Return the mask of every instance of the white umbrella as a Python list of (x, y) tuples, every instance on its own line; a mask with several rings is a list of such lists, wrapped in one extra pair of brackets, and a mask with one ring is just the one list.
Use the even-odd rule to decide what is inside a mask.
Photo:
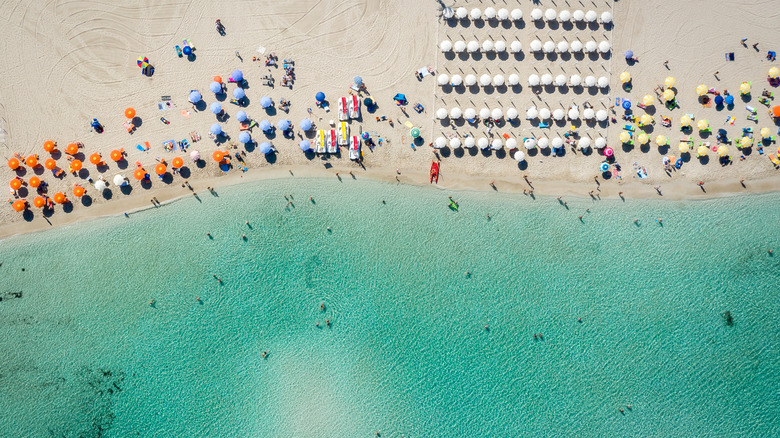
[(571, 17), (571, 15), (570, 11), (566, 10), (562, 10), (558, 15), (558, 17), (559, 21), (563, 22), (567, 22), (570, 21)]
[(500, 86), (504, 85), (505, 81), (505, 79), (503, 75), (495, 75), (493, 79), (493, 84), (496, 86)]
[(480, 109), (479, 115), (481, 119), (486, 119), (490, 118), (490, 110), (487, 108), (484, 108)]
[(94, 186), (96, 190), (101, 191), (105, 190), (107, 187), (107, 185), (105, 181), (101, 180), (96, 180)]
[(537, 21), (541, 19), (543, 15), (542, 9), (536, 8), (531, 11), (531, 18), (533, 21)]
[(513, 9), (510, 14), (513, 21), (517, 21), (521, 20), (523, 15), (521, 10), (519, 9)]
[(536, 146), (536, 139), (534, 138), (526, 138), (524, 142), (524, 147), (529, 150), (535, 148)]
[(578, 149), (583, 150), (588, 148), (591, 144), (591, 139), (588, 137), (583, 137), (578, 140), (578, 146), (577, 144)]
[(472, 53), (477, 52), (479, 51), (480, 47), (479, 43), (476, 41), (470, 41), (467, 46), (467, 48), (468, 52)]
[(601, 76), (603, 77), (599, 77), (597, 84), (599, 88), (605, 88), (609, 86), (609, 80), (607, 77)]
[(551, 115), (551, 111), (550, 110), (546, 108), (543, 108), (539, 110), (539, 117), (540, 119), (545, 120), (550, 119)]
[(553, 111), (552, 115), (555, 120), (561, 120), (563, 119), (565, 114), (563, 109), (558, 108)]
[(475, 8), (471, 10), (470, 14), (470, 18), (473, 20), (478, 20), (481, 18), (482, 14), (481, 10), (479, 8)]
[(577, 120), (580, 118), (580, 114), (578, 109), (576, 108), (571, 108), (568, 112), (568, 118), (571, 120)]
[(546, 20), (548, 21), (552, 21), (556, 20), (557, 16), (557, 12), (553, 9), (552, 10), (551, 8), (546, 10), (544, 15)]
[(444, 74), (441, 74), (437, 77), (437, 81), (440, 86), (443, 86), (448, 84), (450, 79), (448, 75), (443, 73)]
[(520, 81), (520, 79), (519, 75), (512, 73), (507, 79), (508, 84), (512, 86), (518, 85)]
[(551, 41), (548, 41), (544, 43), (543, 48), (543, 52), (546, 53), (552, 53), (555, 49), (555, 43)]
[(605, 139), (602, 137), (598, 137), (597, 139), (596, 137), (594, 144), (595, 148), (600, 149), (604, 148), (606, 145), (606, 139)]
[(489, 76), (491, 75), (483, 74), (480, 78), (480, 84), (484, 87), (488, 86), (491, 84), (492, 78)]
[(447, 40), (440, 42), (440, 48), (442, 52), (448, 52), (452, 50), (453, 46), (452, 42), (448, 40)]
[(551, 142), (552, 147), (558, 149), (556, 148), (560, 148), (563, 144), (563, 140), (559, 137), (555, 137)]
[(451, 85), (456, 87), (461, 85), (463, 81), (462, 77), (459, 75), (453, 75), (451, 78)]
[(126, 182), (126, 178), (122, 175), (120, 174), (118, 174), (114, 176), (113, 181), (114, 185), (121, 186)]
[(583, 49), (583, 45), (581, 41), (577, 40), (571, 42), (570, 47), (571, 51), (576, 52), (581, 52)]
[(530, 44), (530, 50), (533, 52), (537, 52), (541, 50), (542, 49), (542, 45), (541, 41), (537, 40), (533, 40)]
[(478, 147), (481, 149), (485, 149), (489, 146), (489, 142), (487, 138), (483, 137), (481, 137), (477, 142)]
[(503, 148), (503, 144), (501, 140), (497, 138), (491, 142), (491, 149), (495, 150), (499, 150)]
[(542, 85), (549, 85), (552, 83), (553, 79), (552, 75), (548, 73), (547, 73), (543, 75), (542, 74), (541, 81)]
[(518, 111), (514, 108), (508, 108), (506, 112), (506, 117), (508, 120), (512, 120), (516, 119), (519, 115)]
[(568, 52), (569, 48), (569, 43), (565, 41), (560, 41), (557, 45), (557, 51), (560, 53), (564, 53)]
[(449, 114), (451, 119), (452, 119), (456, 120), (461, 118), (462, 116), (462, 112), (460, 108), (456, 107), (455, 107), (451, 109)]
[(591, 53), (595, 52), (598, 48), (598, 44), (594, 41), (589, 41), (587, 42), (586, 42), (584, 47), (586, 52)]
[(460, 7), (456, 10), (455, 14), (458, 19), (464, 19), (467, 17), (468, 13), (467, 9), (464, 7)]
[(466, 76), (464, 80), (464, 84), (469, 87), (473, 86), (477, 83), (477, 79), (475, 75), (471, 74), (470, 74)]
[(572, 14), (572, 18), (576, 21), (578, 22), (583, 20), (585, 16), (585, 13), (581, 10), (577, 10)]
[(584, 81), (586, 86), (588, 87), (592, 87), (596, 85), (597, 79), (594, 77), (596, 76), (587, 76)]
[(507, 47), (505, 42), (503, 41), (496, 41), (494, 44), (494, 50), (497, 52), (505, 52)]
[(501, 20), (507, 20), (509, 17), (509, 13), (508, 9), (504, 8), (500, 8), (497, 13), (497, 17)]
[(451, 138), (449, 142), (449, 146), (454, 149), (457, 148), (459, 148), (461, 145), (461, 141), (459, 138), (455, 137), (456, 138)]
[(607, 53), (610, 51), (611, 47), (611, 45), (606, 41), (601, 41), (599, 44), (598, 48), (601, 53)]
[(531, 74), (528, 79), (528, 82), (529, 86), (538, 86), (540, 83), (540, 77), (536, 74)]
[(476, 142), (475, 138), (472, 136), (468, 136), (470, 137), (466, 137), (464, 141), (464, 147), (469, 148), (474, 147)]
[(442, 10), (442, 16), (447, 19), (451, 19), (454, 15), (454, 11), (452, 8), (448, 7), (447, 7)]
[(612, 22), (612, 16), (611, 12), (607, 11), (606, 11), (601, 14), (601, 22), (607, 24)]
[(448, 113), (446, 109), (444, 108), (441, 108), (437, 109), (435, 114), (437, 119), (442, 120), (446, 119), (448, 115)]
[(608, 115), (607, 111), (603, 109), (596, 112), (596, 119), (599, 121), (603, 121), (607, 120)]
[(486, 19), (494, 19), (496, 16), (496, 10), (492, 7), (488, 7), (487, 9), (486, 7), (484, 14)]
[(446, 146), (447, 145), (447, 141), (445, 137), (437, 137), (434, 142), (434, 146), (436, 149), (440, 149)]
[(454, 43), (453, 47), (455, 52), (457, 53), (461, 53), (465, 51), (466, 49), (466, 43), (463, 41), (458, 41)]
[(484, 52), (488, 52), (493, 51), (494, 47), (494, 43), (492, 41), (488, 40), (487, 40), (482, 43), (482, 49)]
[(516, 139), (512, 138), (508, 138), (506, 142), (506, 147), (511, 150), (517, 148), (517, 143)]
[(537, 146), (542, 149), (545, 149), (549, 147), (549, 139), (547, 138), (539, 138), (537, 142)]
[(469, 108), (465, 110), (463, 115), (465, 119), (469, 120), (473, 120), (476, 116), (476, 112), (473, 108)]
[(517, 151), (516, 153), (515, 151), (514, 157), (516, 161), (521, 162), (525, 159), (525, 153), (521, 151)]
[(537, 107), (532, 107), (527, 110), (526, 118), (530, 120), (533, 119), (537, 118), (539, 115), (539, 111), (535, 108)]
[(555, 79), (554, 84), (560, 87), (566, 85), (567, 79), (565, 75), (561, 74), (560, 74), (555, 77)]
[(491, 118), (495, 120), (500, 120), (503, 116), (503, 112), (501, 109), (497, 108), (496, 108), (492, 110), (491, 114)]
[(576, 74), (570, 77), (569, 81), (572, 86), (577, 86), (581, 85), (582, 81), (582, 77)]
[(518, 53), (521, 52), (522, 48), (522, 43), (518, 41), (512, 41), (514, 42), (510, 43), (510, 51), (514, 53)]
[(591, 120), (595, 118), (595, 112), (593, 109), (589, 108), (588, 108), (584, 110), (583, 114), (583, 118), (587, 120)]
[(598, 16), (596, 12), (592, 10), (589, 10), (585, 15), (585, 21), (589, 22), (593, 22), (597, 20)]

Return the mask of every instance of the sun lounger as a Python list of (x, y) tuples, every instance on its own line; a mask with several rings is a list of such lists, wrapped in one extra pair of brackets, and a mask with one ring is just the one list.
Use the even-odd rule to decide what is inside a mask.
[(359, 160), (360, 156), (360, 146), (361, 142), (358, 136), (352, 136), (350, 140), (349, 155), (350, 160)]
[(327, 153), (331, 154), (335, 154), (338, 150), (336, 134), (336, 130), (331, 128), (326, 134)]
[(357, 95), (352, 95), (350, 101), (349, 99), (349, 104), (348, 109), (350, 119), (356, 119), (360, 118), (360, 100)]
[(341, 146), (347, 146), (349, 142), (349, 134), (350, 130), (347, 122), (342, 121), (339, 126), (339, 131), (338, 144)]
[(407, 128), (412, 129), (414, 128), (414, 125), (408, 120), (404, 122), (404, 124)]
[(338, 99), (338, 119), (341, 121), (348, 120), (349, 117), (348, 112), (348, 106), (347, 99), (346, 97), (342, 97)]
[(126, 128), (128, 133), (132, 133), (132, 132), (135, 128), (135, 126), (129, 121), (125, 121), (122, 126)]
[(326, 144), (325, 131), (323, 130), (319, 130), (317, 135), (316, 144), (316, 152), (319, 154), (325, 153), (327, 149)]

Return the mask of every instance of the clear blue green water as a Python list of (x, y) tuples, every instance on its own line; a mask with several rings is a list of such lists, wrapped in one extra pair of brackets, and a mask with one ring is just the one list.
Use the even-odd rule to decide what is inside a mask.
[[(218, 197), (200, 191), (201, 202), (189, 197), (160, 208), (0, 241), (0, 414), (0, 436), (106, 436), (369, 437), (379, 430), (384, 437), (645, 436), (780, 436), (780, 233), (780, 196), (766, 195), (694, 202), (569, 200), (569, 211), (551, 199), (494, 193), (447, 193), (440, 190), (347, 179), (340, 181), (290, 179), (221, 189)], [(446, 207), (449, 194), (461, 202), (457, 214)], [(282, 194), (294, 194), (295, 205), (288, 208)], [(733, 315), (733, 326), (725, 324), (725, 311)]]

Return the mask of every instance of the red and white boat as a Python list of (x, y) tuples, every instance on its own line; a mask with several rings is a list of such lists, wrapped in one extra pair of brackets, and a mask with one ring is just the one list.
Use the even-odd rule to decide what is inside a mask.
[(349, 153), (349, 158), (352, 160), (360, 160), (360, 149), (361, 141), (358, 136), (353, 136), (350, 138)]
[(338, 118), (341, 122), (349, 119), (348, 110), (348, 100), (345, 96), (338, 99)]
[(349, 114), (349, 118), (354, 119), (360, 119), (360, 101), (358, 95), (352, 95), (349, 101), (349, 109), (348, 107)]

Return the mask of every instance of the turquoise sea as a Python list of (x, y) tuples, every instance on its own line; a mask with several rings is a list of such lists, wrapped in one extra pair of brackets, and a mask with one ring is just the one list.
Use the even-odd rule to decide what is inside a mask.
[[(205, 191), (158, 208), (0, 241), (0, 415), (0, 437), (374, 437), (377, 431), (386, 437), (657, 436), (713, 437), (780, 436), (780, 198), (774, 193), (694, 202), (569, 199), (568, 210), (553, 199), (494, 193), (446, 192), (433, 188), (351, 180), (287, 179), (223, 188), (216, 197)], [(461, 203), (458, 213), (447, 208), (448, 194)], [(293, 194), (294, 206), (286, 207), (285, 194)]]

